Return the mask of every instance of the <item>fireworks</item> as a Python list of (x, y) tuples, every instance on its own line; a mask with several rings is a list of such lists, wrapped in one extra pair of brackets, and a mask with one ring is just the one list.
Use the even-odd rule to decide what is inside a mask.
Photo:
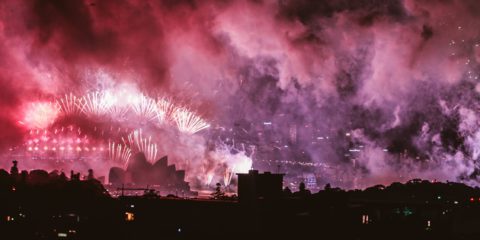
[(128, 144), (131, 148), (136, 150), (138, 152), (143, 152), (148, 161), (153, 163), (156, 159), (157, 158), (158, 148), (156, 144), (151, 140), (151, 136), (147, 138), (143, 137), (143, 134), (141, 128), (140, 130), (136, 130), (129, 134), (126, 142), (124, 139), (125, 144)]
[(110, 142), (108, 148), (108, 155), (109, 159), (113, 162), (120, 163), (122, 163), (124, 168), (126, 168), (127, 167), (132, 154), (131, 149), (127, 146), (123, 144), (117, 144), (113, 142)]
[(181, 132), (189, 134), (194, 134), (210, 126), (207, 121), (198, 115), (193, 111), (185, 107), (181, 107), (167, 97), (160, 97), (156, 100), (136, 91), (129, 91), (125, 90), (111, 89), (112, 90), (93, 91), (79, 97), (71, 93), (66, 94), (62, 97), (56, 99), (55, 103), (46, 102), (32, 103), (27, 107), (25, 117), (20, 123), (27, 126), (32, 129), (40, 128), (44, 129), (54, 123), (59, 116), (72, 116), (83, 115), (96, 121), (104, 119), (105, 120), (121, 122), (130, 122), (134, 123), (140, 121), (141, 124), (153, 123), (153, 121), (158, 121), (157, 127), (165, 127), (172, 126), (177, 128)]
[(235, 173), (235, 166), (234, 166), (230, 168), (226, 168), (224, 175), (224, 184), (227, 188), (230, 185), (232, 178)]
[(108, 112), (108, 116), (113, 119), (122, 120), (124, 120), (129, 110), (128, 105), (127, 105), (122, 101), (120, 101), (120, 97), (118, 93), (116, 94), (111, 91), (105, 91), (101, 94), (103, 95), (102, 100), (103, 102), (106, 107), (106, 111)]
[(75, 115), (81, 113), (81, 99), (70, 93), (71, 94), (66, 94), (63, 98), (57, 99), (56, 103), (60, 106), (61, 112), (65, 115)]
[(144, 120), (148, 122), (149, 121), (155, 120), (156, 117), (157, 119), (157, 105), (154, 99), (152, 99), (143, 95), (139, 95), (141, 96), (130, 99), (131, 103), (131, 108), (135, 114)]
[(108, 111), (109, 114), (112, 119), (124, 120), (127, 114), (129, 109), (127, 107), (115, 105), (113, 106), (111, 106)]
[[(157, 160), (159, 148), (155, 140), (159, 132), (179, 136), (177, 131), (163, 131), (172, 127), (185, 134), (193, 134), (206, 128), (210, 125), (192, 110), (179, 104), (168, 97), (151, 98), (135, 89), (124, 88), (122, 89), (114, 88), (88, 92), (83, 95), (76, 95), (72, 93), (66, 93), (55, 98), (54, 102), (38, 101), (25, 105), (24, 115), (20, 123), (30, 131), (30, 138), (21, 146), (13, 147), (12, 154), (36, 161), (41, 160), (47, 164), (54, 163), (56, 167), (74, 164), (80, 161), (80, 165), (103, 164), (126, 168), (132, 159), (133, 155), (140, 152), (144, 153), (147, 161), (153, 163)], [(214, 178), (223, 176), (216, 176), (213, 169), (204, 180), (210, 184)], [(232, 169), (225, 176), (225, 183), (229, 184), (234, 173)], [(190, 162), (187, 158), (183, 164), (188, 170)], [(140, 127), (148, 129), (151, 133), (145, 134)]]
[(157, 117), (160, 123), (164, 123), (172, 117), (172, 113), (174, 112), (176, 107), (175, 106), (173, 103), (173, 102), (166, 98), (162, 97), (163, 98), (159, 98), (156, 103), (157, 107)]
[(214, 177), (213, 173), (208, 173), (206, 176), (206, 185), (209, 186), (210, 186), (213, 179), (213, 175)]
[(211, 126), (206, 122), (206, 121), (189, 110), (185, 108), (177, 108), (173, 113), (173, 119), (175, 122), (177, 126), (180, 131), (186, 133), (193, 134), (209, 127)]
[(93, 139), (82, 133), (82, 129), (72, 126), (57, 128), (50, 130), (31, 130), (24, 146), (28, 156), (35, 156), (35, 159), (55, 159), (58, 161), (74, 161), (90, 159), (103, 159), (104, 153), (103, 145), (101, 140)]
[(111, 103), (108, 98), (108, 96), (105, 92), (101, 92), (98, 91), (89, 93), (82, 98), (81, 103), (81, 108), (82, 112), (86, 114), (88, 116), (100, 116), (104, 115), (108, 112), (111, 105)]
[[(216, 145), (215, 150), (209, 153), (209, 158), (220, 165), (222, 167), (223, 177), (223, 182), (226, 187), (230, 185), (232, 180), (236, 173), (247, 173), (251, 169), (252, 165), (252, 160), (251, 155), (247, 157), (245, 150), (236, 149), (234, 146), (228, 145), (222, 142), (218, 142)], [(207, 178), (206, 185), (209, 185), (212, 177), (211, 172), (206, 172)]]
[(37, 102), (29, 104), (26, 108), (23, 121), (20, 121), (21, 124), (25, 125), (31, 129), (42, 129), (46, 128), (52, 124), (53, 124), (56, 119), (60, 113), (60, 108), (58, 104), (50, 102)]

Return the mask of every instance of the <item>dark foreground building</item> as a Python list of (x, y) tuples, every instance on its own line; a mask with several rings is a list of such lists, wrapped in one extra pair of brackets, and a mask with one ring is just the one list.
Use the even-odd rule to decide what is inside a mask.
[(269, 172), (266, 172), (262, 174), (257, 171), (259, 170), (250, 170), (248, 174), (237, 174), (238, 178), (238, 186), (239, 202), (254, 202), (260, 200), (278, 200), (282, 197), (283, 179), (284, 174), (273, 174)]
[[(239, 176), (239, 192), (241, 201), (227, 197), (217, 200), (185, 199), (176, 197), (146, 196), (112, 198), (101, 184), (93, 178), (82, 180), (74, 173), (68, 178), (63, 173), (38, 170), (20, 172), (16, 165), (8, 172), (0, 169), (0, 239), (190, 239), (346, 239), (350, 240), (395, 239), (480, 239), (480, 189), (456, 183), (435, 183), (419, 180), (413, 180), (403, 184), (395, 182), (389, 186), (375, 186), (364, 190), (346, 191), (328, 186), (318, 193), (283, 191), (279, 196), (281, 175), (255, 172)], [(254, 204), (242, 204), (245, 199)]]

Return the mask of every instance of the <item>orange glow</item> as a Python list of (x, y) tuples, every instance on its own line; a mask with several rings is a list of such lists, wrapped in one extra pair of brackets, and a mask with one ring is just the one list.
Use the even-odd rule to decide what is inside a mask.
[(126, 222), (127, 221), (134, 221), (134, 213), (130, 212), (126, 212), (125, 215)]

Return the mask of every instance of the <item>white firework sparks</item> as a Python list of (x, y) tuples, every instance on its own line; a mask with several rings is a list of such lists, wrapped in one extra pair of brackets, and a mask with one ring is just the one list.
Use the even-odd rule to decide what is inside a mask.
[(108, 111), (109, 114), (112, 119), (123, 120), (124, 120), (129, 110), (127, 107), (120, 106), (116, 105), (114, 105), (110, 107)]
[(172, 116), (172, 114), (175, 110), (176, 107), (175, 106), (172, 101), (164, 97), (157, 99), (156, 106), (157, 104), (157, 117), (160, 123), (164, 123), (170, 120)]
[(94, 92), (89, 93), (82, 98), (81, 103), (81, 109), (84, 114), (91, 116), (101, 116), (107, 114), (111, 106), (111, 102), (109, 101), (108, 96), (105, 92), (96, 91)]
[(147, 160), (152, 163), (157, 160), (157, 156), (158, 150), (157, 144), (152, 141), (151, 136), (147, 138), (143, 136), (142, 130), (140, 129), (141, 130), (136, 130), (129, 134), (126, 142), (124, 139), (125, 143), (129, 145), (132, 149), (134, 149), (138, 152), (142, 152), (144, 153)]
[(75, 115), (81, 113), (81, 108), (82, 104), (81, 103), (81, 98), (77, 98), (76, 96), (71, 93), (69, 94), (65, 94), (65, 96), (56, 100), (57, 103), (60, 107), (61, 110), (64, 115)]
[(113, 162), (119, 163), (123, 164), (124, 169), (125, 168), (127, 167), (132, 154), (131, 149), (127, 146), (123, 144), (117, 144), (113, 142), (110, 142), (108, 148), (108, 153), (109, 159)]
[(210, 186), (213, 179), (213, 175), (214, 177), (213, 173), (208, 173), (206, 176), (206, 185), (209, 186)]
[(130, 99), (130, 100), (131, 105), (130, 106), (134, 113), (141, 118), (147, 121), (152, 121), (156, 119), (157, 117), (157, 104), (155, 100), (148, 97), (144, 95), (140, 95), (140, 96)]
[(177, 126), (180, 131), (186, 133), (193, 134), (209, 127), (211, 126), (205, 120), (186, 108), (178, 108), (173, 112), (172, 116)]
[(232, 178), (235, 173), (235, 166), (234, 166), (230, 168), (228, 168), (225, 170), (224, 179), (224, 184), (227, 188), (230, 185)]
[(56, 120), (60, 113), (60, 107), (57, 103), (47, 102), (36, 102), (30, 104), (26, 107), (23, 121), (20, 121), (20, 123), (27, 126), (32, 129), (42, 129), (46, 128), (52, 124)]

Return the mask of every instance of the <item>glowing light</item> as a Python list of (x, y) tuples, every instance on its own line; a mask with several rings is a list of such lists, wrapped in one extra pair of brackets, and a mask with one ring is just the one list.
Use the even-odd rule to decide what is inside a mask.
[(104, 93), (103, 100), (108, 107), (108, 113), (110, 117), (115, 119), (122, 120), (124, 119), (129, 110), (127, 105), (123, 102), (121, 100), (121, 93), (115, 93), (111, 91), (105, 91)]
[(157, 110), (157, 104), (155, 100), (142, 95), (139, 96), (133, 97), (130, 99), (131, 103), (131, 108), (136, 115), (146, 121), (152, 121), (156, 119), (158, 115)]
[(362, 224), (368, 224), (369, 222), (369, 216), (367, 215), (362, 215)]
[(84, 96), (81, 100), (81, 108), (82, 112), (89, 116), (99, 116), (104, 115), (108, 112), (111, 105), (110, 106), (111, 103), (108, 98), (109, 97), (105, 92), (101, 92), (97, 91), (95, 92), (91, 92)]
[(175, 106), (172, 101), (171, 101), (166, 98), (159, 98), (156, 103), (157, 107), (157, 117), (160, 123), (164, 123), (169, 120), (172, 116), (173, 111), (174, 113), (175, 107)]
[(109, 108), (109, 112), (108, 112), (111, 118), (119, 120), (123, 120), (127, 114), (129, 109), (127, 107), (115, 105), (113, 105)]
[(71, 94), (66, 94), (63, 98), (57, 99), (57, 103), (60, 107), (61, 110), (63, 114), (68, 115), (73, 115), (80, 114), (81, 112), (82, 106), (81, 99), (70, 93)]
[(228, 168), (225, 170), (224, 179), (224, 184), (227, 188), (230, 185), (232, 178), (235, 173), (235, 166), (231, 167), (233, 168)]
[(208, 173), (207, 175), (206, 184), (207, 186), (211, 186), (210, 185), (213, 179), (213, 174), (212, 173)]
[(24, 125), (25, 125), (31, 129), (42, 129), (46, 128), (52, 124), (58, 117), (60, 112), (60, 108), (57, 104), (49, 102), (35, 102), (27, 105), (26, 107), (23, 121), (19, 122)]
[(130, 212), (125, 212), (125, 220), (128, 221), (134, 221), (135, 217), (134, 213)]
[(173, 113), (173, 118), (179, 130), (184, 133), (193, 134), (209, 127), (211, 126), (203, 119), (192, 112), (185, 108), (177, 108)]
[[(237, 173), (248, 173), (252, 166), (252, 157), (245, 154), (245, 150), (236, 149), (232, 146), (230, 146), (224, 143), (219, 143), (216, 147), (215, 151), (209, 152), (209, 157), (215, 161), (215, 162), (225, 164), (226, 168), (223, 174), (223, 179), (225, 186), (229, 186), (233, 177)], [(209, 174), (207, 180), (206, 184), (209, 185), (212, 178)]]
[(157, 157), (158, 149), (157, 144), (152, 141), (151, 136), (147, 138), (143, 137), (143, 134), (141, 128), (140, 130), (136, 130), (129, 134), (127, 140), (128, 141), (123, 141), (130, 146), (130, 148), (134, 149), (138, 152), (142, 152), (146, 155), (145, 156), (149, 162), (153, 162), (155, 161)]
[(122, 163), (124, 167), (127, 167), (132, 154), (131, 149), (127, 146), (123, 144), (115, 144), (114, 142), (110, 142), (112, 143), (109, 143), (109, 148), (108, 155), (110, 160), (114, 162), (121, 163)]

